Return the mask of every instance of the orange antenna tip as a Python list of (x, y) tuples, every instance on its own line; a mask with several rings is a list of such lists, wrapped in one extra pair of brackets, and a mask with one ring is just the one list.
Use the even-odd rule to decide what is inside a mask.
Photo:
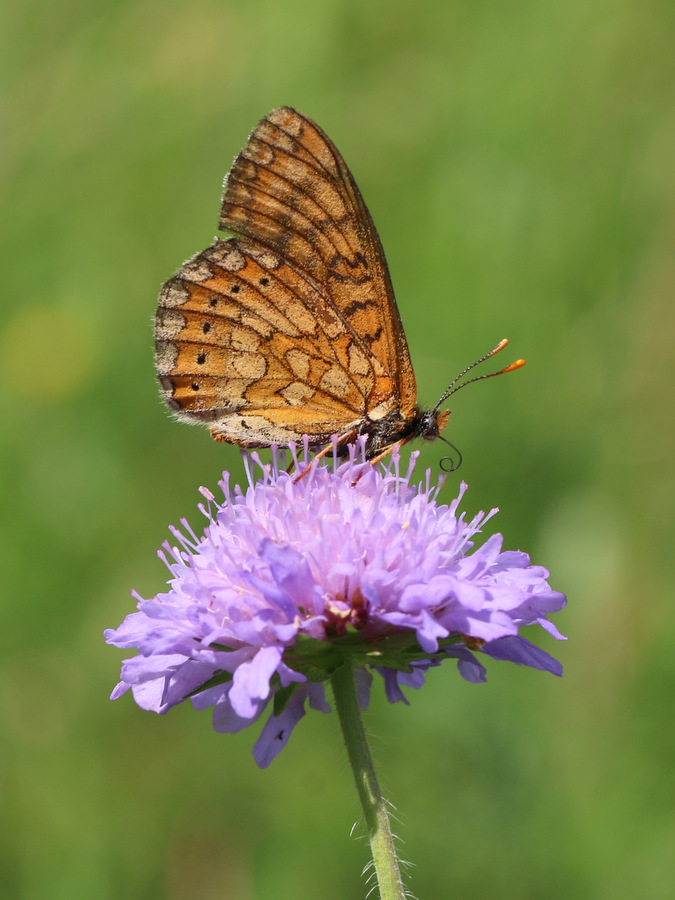
[(488, 358), (494, 355), (503, 349), (509, 342), (508, 338), (503, 338), (491, 352)]
[(518, 359), (502, 370), (499, 374), (504, 374), (515, 370), (520, 368), (524, 366), (526, 362), (524, 359)]

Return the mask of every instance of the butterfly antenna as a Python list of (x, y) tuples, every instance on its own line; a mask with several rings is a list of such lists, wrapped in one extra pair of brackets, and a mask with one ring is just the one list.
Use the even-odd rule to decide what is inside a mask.
[(480, 375), (458, 384), (465, 375), (479, 365), (491, 358), (504, 348), (508, 343), (508, 339), (502, 339), (491, 351), (481, 358), (467, 367), (452, 381), (431, 412), (436, 413), (447, 398), (459, 390), (476, 381), (508, 373), (522, 367), (526, 364), (524, 359), (518, 359), (504, 368), (496, 372)]

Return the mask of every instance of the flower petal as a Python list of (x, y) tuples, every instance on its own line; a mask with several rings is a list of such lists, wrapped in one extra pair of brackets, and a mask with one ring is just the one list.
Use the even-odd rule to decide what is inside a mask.
[[(564, 606), (565, 596), (549, 587), (547, 569), (532, 564), (526, 552), (503, 550), (503, 537), (495, 532), (475, 547), (479, 534), (496, 510), (467, 519), (457, 511), (467, 485), (449, 505), (440, 505), (429, 475), (420, 486), (411, 484), (416, 454), (406, 473), (400, 473), (400, 459), (395, 452), (386, 467), (375, 467), (363, 460), (363, 444), (333, 471), (326, 459), (313, 461), (302, 479), (285, 471), (280, 453), (273, 454), (273, 464), (264, 467), (255, 454), (244, 455), (249, 484), (244, 490), (230, 487), (228, 473), (223, 474), (224, 501), (221, 505), (205, 490), (207, 524), (200, 536), (183, 521), (160, 553), (171, 574), (167, 590), (147, 600), (135, 595), (139, 606), (118, 628), (105, 631), (107, 642), (122, 649), (137, 648), (139, 655), (123, 662), (121, 680), (111, 695), (115, 699), (131, 688), (140, 707), (162, 713), (190, 696), (196, 710), (212, 706), (214, 729), (231, 734), (259, 719), (277, 690), (285, 690), (283, 711), (267, 720), (254, 751), (259, 764), (265, 766), (276, 756), (305, 710), (305, 702), (327, 713), (323, 682), (345, 652), (365, 661), (355, 669), (361, 708), (368, 706), (374, 672), (380, 673), (390, 702), (408, 702), (402, 688), (423, 686), (426, 672), (444, 657), (455, 657), (461, 677), (475, 684), (486, 680), (486, 670), (470, 647), (477, 640), (486, 656), (561, 674), (562, 668), (553, 658), (520, 636), (523, 627), (539, 625), (557, 640), (563, 637), (547, 617)], [(449, 637), (456, 641), (432, 659)]]

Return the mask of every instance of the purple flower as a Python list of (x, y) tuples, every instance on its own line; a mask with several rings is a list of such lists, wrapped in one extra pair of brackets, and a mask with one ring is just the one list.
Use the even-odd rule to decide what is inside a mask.
[(205, 488), (207, 524), (202, 536), (196, 536), (184, 519), (172, 533), (180, 547), (165, 543), (160, 556), (171, 571), (170, 590), (146, 601), (137, 595), (139, 611), (128, 615), (118, 629), (105, 631), (107, 642), (121, 648), (136, 648), (140, 653), (122, 664), (121, 681), (112, 693), (113, 700), (131, 688), (139, 707), (162, 713), (189, 697), (197, 709), (214, 706), (213, 723), (216, 731), (234, 733), (257, 720), (272, 700), (273, 708), (253, 751), (259, 766), (267, 766), (287, 742), (292, 729), (305, 713), (305, 705), (328, 713), (323, 683), (349, 655), (355, 663), (362, 707), (368, 706), (372, 672), (381, 674), (389, 701), (406, 701), (402, 687), (422, 687), (426, 671), (448, 657), (456, 658), (460, 674), (469, 682), (485, 682), (485, 670), (476, 653), (562, 675), (560, 663), (518, 634), (521, 626), (537, 623), (556, 639), (562, 637), (546, 616), (564, 607), (565, 596), (549, 587), (547, 569), (532, 565), (524, 552), (502, 550), (502, 535), (494, 534), (477, 548), (472, 539), (498, 510), (466, 520), (456, 512), (467, 485), (448, 506), (436, 503), (440, 484), (410, 485), (417, 454), (413, 454), (407, 473), (401, 474), (399, 457), (394, 454), (386, 468), (372, 467), (354, 447), (348, 462), (314, 460), (302, 478), (296, 474), (307, 468), (291, 447), (296, 473), (285, 472), (283, 455), (273, 453), (273, 463), (264, 466), (255, 453), (244, 455), (249, 487), (230, 489), (228, 472), (220, 485), (226, 499), (221, 506)]

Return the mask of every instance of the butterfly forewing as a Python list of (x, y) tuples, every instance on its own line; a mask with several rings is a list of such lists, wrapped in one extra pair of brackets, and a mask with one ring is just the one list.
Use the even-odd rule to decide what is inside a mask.
[[(284, 108), (272, 111), (257, 127), (227, 176), (220, 221), (221, 227), (265, 244), (327, 291), (329, 298), (371, 355), (376, 376), (384, 372), (395, 379), (395, 400), (405, 415), (415, 407), (416, 393), (414, 374), (381, 243), (359, 191), (337, 148), (317, 125), (292, 109)], [(383, 386), (382, 395), (386, 397), (388, 386)]]
[(162, 288), (156, 320), (157, 369), (167, 402), (183, 419), (208, 423), (214, 437), (244, 446), (267, 446), (309, 435), (313, 443), (325, 443), (332, 434), (366, 430), (387, 416), (406, 422), (415, 410), (415, 380), (379, 237), (351, 175), (334, 145), (313, 122), (290, 108), (274, 110), (257, 126), (226, 179), (220, 225), (238, 236), (215, 244), (186, 263)]

